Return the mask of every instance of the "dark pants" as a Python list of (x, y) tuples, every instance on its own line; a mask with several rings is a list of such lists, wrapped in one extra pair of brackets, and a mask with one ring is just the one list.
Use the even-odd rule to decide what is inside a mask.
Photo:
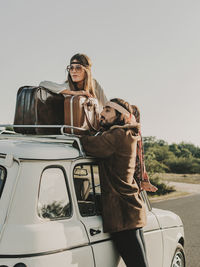
[(134, 229), (113, 233), (111, 234), (115, 245), (119, 253), (123, 259), (127, 267), (148, 267), (148, 264), (146, 254), (145, 244), (144, 240), (143, 229), (141, 228), (137, 228), (139, 229)]

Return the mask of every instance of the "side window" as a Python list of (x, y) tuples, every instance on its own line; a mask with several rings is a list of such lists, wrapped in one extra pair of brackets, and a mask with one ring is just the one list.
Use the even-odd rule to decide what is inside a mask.
[(0, 168), (0, 198), (1, 196), (5, 182), (6, 178), (6, 171), (1, 165)]
[(51, 167), (49, 168), (44, 170), (42, 174), (41, 179), (39, 193), (38, 206), (38, 210), (39, 216), (43, 218), (54, 219), (60, 219), (68, 217), (72, 216), (71, 215), (71, 203), (69, 195), (67, 188), (65, 176), (61, 168), (55, 167)]
[(79, 209), (81, 216), (85, 217), (88, 216), (92, 216), (101, 214), (101, 191), (100, 187), (99, 170), (98, 165), (94, 164), (79, 164), (74, 168), (73, 177), (75, 190), (78, 203)]

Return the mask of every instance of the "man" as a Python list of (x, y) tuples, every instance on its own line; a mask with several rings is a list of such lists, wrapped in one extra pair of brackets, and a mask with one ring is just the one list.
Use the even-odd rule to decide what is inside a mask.
[[(146, 217), (144, 204), (139, 193), (140, 190), (134, 178), (136, 159), (137, 143), (140, 139), (139, 130), (140, 126), (132, 114), (132, 109), (130, 105), (121, 99), (116, 98), (107, 103), (101, 113), (100, 124), (103, 129), (102, 135), (92, 136), (84, 136), (80, 139), (83, 147), (87, 155), (94, 156), (102, 159), (100, 162), (100, 176), (102, 196), (102, 211), (104, 232), (111, 233), (113, 240), (121, 256), (128, 267), (147, 267), (148, 265), (145, 250), (145, 245), (143, 235), (142, 228), (146, 223)], [(147, 180), (141, 182), (141, 188), (146, 190), (153, 191), (158, 190)]]

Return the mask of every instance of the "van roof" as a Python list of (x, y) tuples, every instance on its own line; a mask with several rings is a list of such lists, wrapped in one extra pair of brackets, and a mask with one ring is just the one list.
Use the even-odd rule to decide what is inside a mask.
[[(19, 136), (13, 136), (15, 135), (10, 136), (6, 134), (3, 139), (3, 133), (0, 136), (0, 154), (2, 155), (11, 154), (16, 157), (22, 159), (35, 159), (52, 160), (67, 159), (71, 159), (79, 157), (82, 155), (80, 150), (73, 147), (72, 144), (77, 139), (69, 138), (64, 138), (57, 136), (52, 137), (48, 136), (39, 137), (35, 136), (23, 136), (25, 137)], [(79, 144), (80, 146), (80, 141)]]

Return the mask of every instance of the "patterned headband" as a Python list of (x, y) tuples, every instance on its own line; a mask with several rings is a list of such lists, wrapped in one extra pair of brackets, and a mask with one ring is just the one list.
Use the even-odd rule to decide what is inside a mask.
[(85, 67), (89, 67), (89, 65), (87, 64), (82, 63), (78, 61), (73, 62), (75, 61), (73, 61), (69, 63), (71, 64), (69, 65), (73, 64), (77, 64), (81, 65)]

